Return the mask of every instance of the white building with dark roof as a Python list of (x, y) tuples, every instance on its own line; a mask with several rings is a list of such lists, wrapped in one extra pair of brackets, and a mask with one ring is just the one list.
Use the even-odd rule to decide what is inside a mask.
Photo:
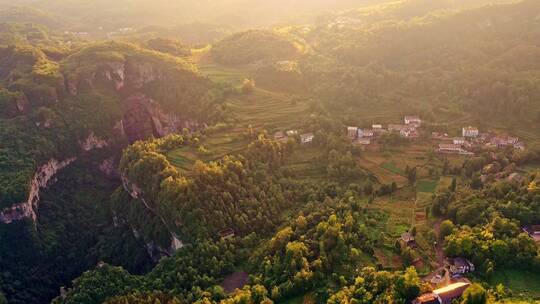
[(462, 136), (466, 138), (475, 138), (479, 136), (479, 132), (478, 128), (470, 126), (466, 127), (465, 126), (462, 130)]

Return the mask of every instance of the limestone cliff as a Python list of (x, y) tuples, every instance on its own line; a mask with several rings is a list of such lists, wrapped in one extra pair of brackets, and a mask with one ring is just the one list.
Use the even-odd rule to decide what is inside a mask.
[[(32, 178), (32, 168), (26, 171), (30, 185), (28, 189), (27, 202), (8, 202), (4, 206), (12, 204), (12, 206), (1, 211), (0, 222), (8, 223), (25, 218), (37, 219), (36, 211), (39, 201), (39, 191), (54, 181), (55, 174), (74, 160), (93, 150), (154, 137), (161, 137), (187, 129), (192, 130), (206, 127), (194, 113), (205, 113), (198, 105), (209, 89), (208, 81), (198, 75), (193, 67), (187, 62), (136, 47), (132, 45), (112, 42), (94, 45), (70, 56), (58, 63), (58, 75), (45, 92), (51, 102), (45, 102), (40, 94), (24, 91), (19, 95), (10, 98), (12, 107), (4, 116), (11, 117), (30, 112), (30, 107), (39, 106), (47, 109), (41, 119), (31, 121), (37, 128), (51, 130), (65, 122), (81, 119), (80, 126), (89, 126), (85, 137), (67, 132), (61, 138), (73, 138), (78, 144), (77, 149), (72, 149), (64, 155), (65, 160), (57, 160), (52, 158), (45, 163), (41, 155), (29, 159), (25, 164), (39, 163)], [(102, 155), (96, 166), (105, 173), (111, 175), (115, 174), (113, 155)], [(100, 102), (106, 106), (96, 110), (97, 119), (88, 114), (88, 101), (101, 96), (107, 96)], [(60, 116), (54, 108), (46, 108), (51, 104), (64, 108)], [(77, 102), (85, 103), (84, 112), (77, 112)], [(67, 143), (47, 138), (50, 145)], [(61, 116), (74, 115), (68, 121)], [(13, 147), (13, 155), (22, 149)], [(58, 151), (56, 155), (62, 155), (63, 151)], [(23, 192), (19, 197), (27, 195)]]
[[(172, 232), (164, 218), (160, 217), (150, 206), (145, 199), (142, 194), (142, 190), (136, 185), (130, 182), (126, 177), (122, 176), (122, 184), (124, 189), (133, 199), (140, 200), (146, 209), (154, 215), (158, 217), (159, 219), (167, 229), (170, 235), (170, 244), (168, 248), (164, 248), (158, 245), (152, 240), (144, 240), (148, 254), (156, 262), (163, 257), (167, 256), (171, 256), (175, 252), (183, 247), (185, 245), (183, 243), (174, 232)], [(141, 234), (135, 229), (133, 229), (134, 235), (137, 238), (142, 238)]]
[(60, 161), (53, 159), (49, 160), (47, 163), (40, 167), (34, 176), (31, 182), (28, 198), (25, 202), (21, 202), (10, 207), (0, 211), (0, 222), (8, 224), (22, 219), (29, 218), (35, 221), (38, 218), (36, 213), (40, 198), (40, 191), (54, 182), (57, 172), (70, 164), (77, 159), (73, 157)]
[(194, 130), (205, 126), (195, 119), (188, 119), (178, 113), (164, 110), (160, 103), (149, 96), (145, 91), (144, 87), (155, 82), (167, 80), (167, 71), (149, 62), (139, 62), (127, 59), (102, 64), (90, 72), (65, 74), (66, 82), (65, 86), (70, 95), (77, 96), (82, 90), (95, 89), (100, 85), (111, 88), (121, 96), (123, 117), (120, 123), (124, 133), (130, 142), (147, 138), (151, 136), (156, 137), (162, 137), (174, 133), (181, 132), (184, 128)]
[[(54, 158), (49, 160), (44, 164), (40, 166), (34, 175), (30, 183), (28, 196), (26, 201), (13, 204), (13, 205), (0, 211), (0, 223), (9, 224), (15, 221), (26, 219), (30, 219), (35, 222), (37, 219), (37, 211), (40, 200), (40, 191), (46, 188), (55, 182), (58, 172), (72, 163), (77, 160), (78, 156), (73, 156), (60, 161)], [(79, 143), (81, 152), (88, 152), (97, 149), (103, 148), (108, 146), (109, 142), (97, 137), (92, 131), (86, 138)]]

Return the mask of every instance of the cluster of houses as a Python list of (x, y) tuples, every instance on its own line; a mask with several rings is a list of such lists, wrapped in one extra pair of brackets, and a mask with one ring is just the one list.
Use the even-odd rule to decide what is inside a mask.
[[(295, 139), (298, 135), (299, 134), (298, 130), (290, 130), (286, 131), (277, 131), (274, 135), (274, 139), (279, 142), (284, 143), (285, 143), (290, 139)], [(306, 134), (301, 134), (299, 137), (301, 143), (303, 144), (307, 144), (313, 142), (315, 135), (312, 133), (304, 133)]]
[[(436, 289), (431, 292), (423, 294), (416, 298), (412, 303), (415, 304), (451, 304), (454, 300), (459, 299), (470, 285), (470, 283), (466, 280), (462, 280), (448, 284), (441, 288)], [(446, 262), (446, 268), (452, 278), (459, 278), (463, 275), (475, 271), (475, 267), (473, 263), (466, 259), (461, 257), (449, 258)], [(437, 283), (441, 283), (442, 278), (437, 281)]]
[(367, 128), (363, 129), (355, 126), (348, 126), (347, 131), (348, 137), (352, 140), (354, 144), (361, 145), (370, 145), (375, 137), (383, 134), (392, 132), (397, 133), (406, 138), (419, 138), (419, 129), (421, 125), (422, 121), (419, 117), (415, 116), (404, 116), (404, 124), (389, 124), (387, 129), (384, 129), (382, 124), (372, 124), (371, 129)]
[(479, 129), (471, 126), (462, 127), (462, 136), (451, 138), (446, 133), (433, 132), (431, 136), (433, 140), (445, 141), (439, 144), (437, 150), (439, 153), (469, 155), (475, 154), (469, 150), (483, 146), (490, 148), (504, 148), (511, 147), (518, 150), (525, 150), (525, 145), (517, 137), (507, 136), (501, 136), (490, 132), (484, 133), (480, 133)]
[[(444, 271), (448, 273), (455, 282), (448, 282), (449, 284), (442, 288), (436, 289), (431, 292), (423, 294), (415, 299), (412, 303), (415, 304), (451, 304), (455, 300), (460, 298), (465, 290), (471, 285), (467, 280), (462, 278), (462, 276), (475, 271), (475, 267), (473, 263), (464, 257), (446, 258)], [(399, 237), (398, 242), (402, 248), (407, 247), (414, 249), (418, 248), (418, 245), (413, 234), (409, 232), (405, 232)], [(440, 275), (436, 275), (430, 282), (436, 285), (439, 284), (446, 280)]]

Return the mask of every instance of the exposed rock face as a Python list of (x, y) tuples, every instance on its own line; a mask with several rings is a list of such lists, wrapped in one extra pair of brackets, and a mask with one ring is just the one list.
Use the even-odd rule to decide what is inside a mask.
[(173, 113), (165, 113), (158, 103), (144, 93), (143, 89), (147, 84), (164, 79), (166, 76), (164, 72), (151, 63), (128, 61), (122, 62), (112, 62), (98, 68), (98, 71), (85, 76), (81, 75), (71, 75), (65, 76), (66, 82), (65, 86), (71, 95), (76, 95), (82, 90), (93, 87), (98, 82), (110, 85), (124, 97), (122, 103), (124, 115), (123, 119), (118, 126), (127, 137), (130, 142), (147, 138), (152, 136), (157, 137), (162, 137), (174, 133), (181, 132), (183, 128), (192, 129), (198, 129), (201, 125), (195, 121), (190, 121), (183, 119), (178, 115)]
[(163, 137), (170, 134), (179, 133), (185, 128), (192, 130), (200, 127), (199, 123), (195, 121), (182, 120), (178, 115), (171, 113), (165, 113), (161, 108), (158, 103), (143, 93), (136, 93), (131, 95), (123, 101), (124, 112), (123, 129), (130, 142), (150, 137), (150, 136), (159, 137)]
[[(52, 159), (40, 167), (32, 179), (27, 201), (15, 204), (10, 207), (0, 211), (0, 223), (10, 224), (10, 223), (28, 218), (32, 219), (35, 222), (37, 218), (37, 211), (40, 199), (40, 191), (56, 181), (56, 174), (62, 169), (74, 162), (78, 158), (72, 157), (61, 161)], [(108, 142), (99, 138), (93, 132), (79, 143), (83, 152), (88, 152), (95, 149), (103, 148), (108, 146)], [(103, 167), (103, 170), (107, 170), (111, 169), (111, 175), (113, 169), (109, 168), (106, 163)], [(114, 164), (111, 160), (110, 167)], [(47, 127), (46, 123), (43, 127)]]
[(98, 138), (92, 131), (90, 134), (84, 141), (80, 142), (81, 149), (86, 152), (96, 149), (103, 148), (108, 146), (108, 142), (106, 140)]
[[(196, 121), (191, 121), (181, 118), (177, 114), (165, 112), (158, 103), (144, 93), (143, 88), (149, 83), (165, 79), (166, 75), (164, 71), (152, 63), (146, 62), (142, 63), (128, 60), (111, 62), (98, 66), (95, 70), (80, 74), (63, 75), (63, 79), (56, 88), (51, 88), (44, 94), (37, 92), (28, 92), (28, 99), (23, 95), (15, 104), (13, 112), (26, 112), (32, 103), (39, 104), (51, 104), (56, 102), (67, 93), (74, 96), (87, 89), (94, 89), (97, 84), (110, 86), (116, 90), (119, 96), (124, 96), (122, 103), (124, 113), (123, 119), (114, 126), (114, 130), (119, 137), (126, 138), (131, 142), (152, 137), (162, 137), (174, 133), (180, 132), (185, 128), (192, 130), (200, 128), (200, 124)], [(35, 221), (40, 189), (45, 188), (53, 181), (56, 173), (76, 159), (71, 158), (61, 162), (53, 159), (39, 169), (32, 180), (28, 200), (14, 205), (0, 212), (0, 222), (9, 223), (29, 217)], [(110, 143), (91, 132), (88, 137), (78, 143), (82, 153), (101, 148), (107, 147)], [(99, 169), (107, 175), (112, 175), (116, 173), (113, 159), (107, 159), (98, 165)], [(39, 122), (38, 127), (50, 128), (52, 121)], [(132, 196), (137, 198), (137, 189), (133, 186)]]
[(110, 70), (105, 70), (104, 74), (107, 80), (112, 81), (114, 82), (114, 86), (117, 91), (123, 88), (125, 84), (125, 63), (121, 62), (122, 63), (110, 63), (109, 66)]
[(73, 158), (69, 158), (63, 161), (59, 161), (55, 159), (49, 160), (45, 165), (41, 166), (37, 173), (33, 177), (30, 188), (30, 192), (27, 201), (16, 204), (11, 207), (0, 211), (0, 222), (7, 224), (30, 217), (34, 222), (37, 218), (36, 212), (40, 198), (40, 190), (45, 188), (53, 182), (58, 171), (69, 165), (77, 159), (74, 156)]
[(141, 63), (129, 62), (125, 65), (126, 77), (126, 86), (130, 88), (135, 90), (139, 90), (143, 88), (143, 86), (153, 81), (163, 79), (164, 75), (163, 71), (156, 69), (153, 64), (149, 63)]
[(146, 245), (146, 249), (148, 254), (154, 262), (158, 262), (161, 258), (166, 257), (172, 256), (175, 252), (183, 247), (183, 244), (176, 236), (172, 235), (171, 238), (171, 243), (170, 247), (165, 249), (157, 245), (153, 242), (147, 243)]
[[(153, 241), (146, 243), (146, 248), (149, 255), (155, 262), (159, 261), (163, 257), (170, 256), (174, 254), (177, 250), (181, 249), (184, 245), (182, 241), (172, 232), (169, 230), (171, 241), (169, 248), (163, 248), (157, 245)], [(125, 190), (129, 193), (131, 197), (135, 199), (139, 199), (148, 210), (157, 216), (156, 212), (151, 208), (142, 195), (142, 191), (136, 184), (130, 183), (128, 179), (124, 176), (122, 176), (122, 183)], [(138, 231), (134, 230), (134, 235), (137, 239), (141, 237)], [(158, 216), (165, 226), (168, 227), (164, 219)]]

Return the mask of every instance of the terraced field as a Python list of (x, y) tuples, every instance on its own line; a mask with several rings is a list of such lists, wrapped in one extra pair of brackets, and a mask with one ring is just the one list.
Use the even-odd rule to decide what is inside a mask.
[(208, 64), (199, 66), (199, 71), (202, 75), (207, 77), (213, 81), (217, 83), (222, 83), (234, 86), (239, 86), (246, 77), (247, 79), (247, 73), (241, 70), (232, 68), (227, 68), (212, 64)]
[(204, 161), (210, 161), (219, 159), (228, 154), (235, 154), (245, 149), (251, 140), (244, 135), (250, 126), (255, 132), (266, 130), (272, 134), (276, 130), (284, 130), (294, 128), (298, 128), (303, 120), (307, 115), (307, 101), (298, 98), (292, 101), (290, 95), (256, 89), (254, 93), (247, 95), (240, 95), (231, 97), (226, 103), (233, 113), (234, 125), (225, 127), (206, 135), (206, 137), (202, 139), (201, 144), (209, 151), (206, 153), (202, 153), (195, 147), (185, 147), (173, 151), (168, 154), (168, 158), (171, 163), (180, 169), (188, 172), (197, 159)]

